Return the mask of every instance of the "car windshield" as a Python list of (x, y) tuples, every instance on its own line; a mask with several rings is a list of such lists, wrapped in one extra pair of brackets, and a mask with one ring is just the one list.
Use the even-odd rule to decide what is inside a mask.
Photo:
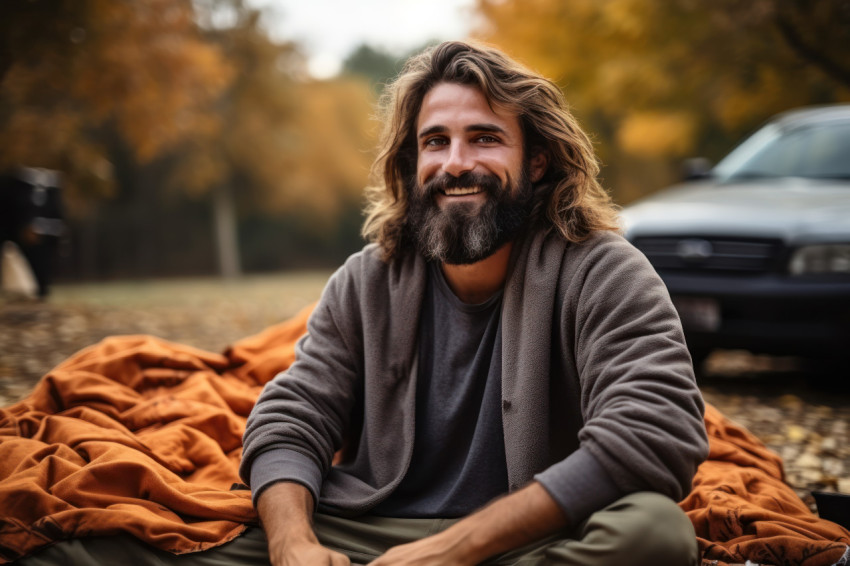
[(714, 168), (713, 174), (722, 181), (770, 177), (800, 177), (850, 180), (850, 121), (835, 121), (823, 123), (782, 128), (775, 124), (769, 124), (761, 129), (734, 150)]

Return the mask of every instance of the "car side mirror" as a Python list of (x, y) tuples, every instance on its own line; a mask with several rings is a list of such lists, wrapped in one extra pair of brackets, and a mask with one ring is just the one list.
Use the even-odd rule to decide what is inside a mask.
[(685, 159), (682, 165), (682, 178), (686, 181), (706, 178), (709, 177), (712, 166), (711, 162), (707, 158), (701, 157)]

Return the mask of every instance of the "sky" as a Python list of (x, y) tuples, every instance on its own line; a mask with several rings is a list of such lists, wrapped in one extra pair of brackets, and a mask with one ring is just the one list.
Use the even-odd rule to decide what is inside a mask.
[(309, 71), (315, 78), (329, 78), (339, 71), (344, 60), (359, 44), (365, 43), (397, 53), (403, 53), (433, 39), (463, 39), (474, 25), (472, 10), (475, 0), (251, 0), (250, 5), (266, 9), (266, 26), (274, 39), (295, 41), (307, 57)]

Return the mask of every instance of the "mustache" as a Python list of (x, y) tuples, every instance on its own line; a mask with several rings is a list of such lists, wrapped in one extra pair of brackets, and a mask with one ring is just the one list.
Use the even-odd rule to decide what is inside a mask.
[(491, 195), (498, 195), (504, 187), (502, 182), (497, 176), (489, 174), (473, 172), (467, 172), (458, 176), (454, 176), (446, 173), (444, 173), (429, 180), (423, 185), (425, 195), (432, 197), (438, 192), (444, 192), (449, 189), (472, 187), (479, 187), (485, 192)]

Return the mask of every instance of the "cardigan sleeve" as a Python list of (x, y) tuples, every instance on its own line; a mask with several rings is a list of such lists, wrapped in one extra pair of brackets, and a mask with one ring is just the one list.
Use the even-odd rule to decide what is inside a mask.
[(575, 523), (626, 494), (638, 491), (656, 491), (678, 501), (688, 493), (697, 467), (708, 455), (708, 442), (703, 420), (704, 404), (697, 386), (678, 317), (665, 286), (643, 255), (618, 236), (593, 247), (573, 276), (562, 323), (570, 325), (569, 333), (574, 339), (575, 364), (580, 384), (583, 425), (578, 434), (579, 448), (568, 457), (535, 476)]
[(342, 444), (361, 375), (363, 349), (355, 343), (361, 334), (351, 330), (357, 323), (357, 301), (351, 298), (356, 291), (355, 265), (358, 260), (356, 254), (331, 277), (316, 308), (308, 321), (308, 333), (296, 345), (296, 363), (266, 384), (248, 418), (243, 439), (243, 455), (239, 475), (252, 487), (254, 503), (265, 488), (279, 481), (293, 481), (308, 487), (317, 503), (323, 478), (330, 469), (334, 453)]

